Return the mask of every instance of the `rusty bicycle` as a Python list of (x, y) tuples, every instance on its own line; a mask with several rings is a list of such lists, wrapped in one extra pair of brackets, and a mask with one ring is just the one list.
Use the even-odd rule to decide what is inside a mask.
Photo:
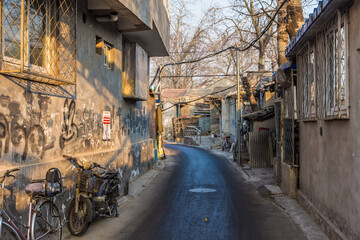
[[(1, 201), (0, 222), (0, 240), (28, 240), (51, 239), (61, 239), (62, 235), (62, 230), (61, 217), (58, 208), (54, 202), (54, 197), (62, 192), (62, 179), (60, 171), (56, 168), (52, 168), (47, 171), (45, 179), (36, 179), (31, 181), (33, 182), (25, 187), (25, 191), (29, 198), (29, 208), (28, 223), (24, 224), (14, 216), (11, 211), (4, 202), (4, 196), (5, 180), (10, 177), (17, 178), (12, 173), (20, 170), (20, 168), (14, 168), (16, 169), (7, 170), (4, 175), (0, 177), (1, 191), (1, 196), (3, 201)], [(20, 228), (25, 229), (24, 233)]]

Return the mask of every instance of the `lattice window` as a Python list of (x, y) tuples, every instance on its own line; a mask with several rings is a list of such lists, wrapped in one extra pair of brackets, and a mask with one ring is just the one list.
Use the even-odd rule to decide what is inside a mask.
[(316, 94), (315, 76), (315, 56), (314, 51), (311, 51), (310, 55), (309, 56), (309, 101), (310, 107), (309, 111), (310, 113), (310, 117), (314, 118), (316, 113), (316, 103), (315, 98)]
[(0, 0), (1, 8), (1, 31), (2, 35), (0, 43), (1, 47), (0, 68), (0, 73), (21, 79), (25, 79), (41, 83), (56, 85), (76, 84), (76, 0)]
[(347, 15), (338, 11), (336, 15), (327, 27), (329, 29), (325, 32), (326, 38), (326, 46), (327, 50), (326, 55), (326, 84), (326, 117), (337, 117), (341, 118), (344, 114), (348, 116), (348, 87), (347, 64), (347, 52), (346, 23)]
[(331, 118), (345, 118), (349, 117), (349, 103), (347, 67), (348, 66), (347, 45), (347, 13), (343, 13), (338, 11), (336, 15), (330, 19), (323, 29), (317, 33), (316, 39), (314, 43), (307, 43), (306, 47), (298, 54), (297, 58), (299, 74), (299, 94), (301, 103), (300, 106), (300, 119)]
[(301, 88), (299, 89), (300, 93), (301, 101), (301, 107), (300, 105), (301, 111), (301, 118), (309, 118), (309, 102), (310, 104), (309, 94), (309, 49), (307, 44), (302, 51), (300, 55), (298, 55), (299, 69), (299, 77)]
[(316, 88), (317, 114), (317, 118), (324, 118), (325, 116), (325, 86), (325, 75), (326, 59), (326, 52), (325, 35), (322, 31), (317, 35), (316, 40), (316, 52), (315, 63), (316, 69), (315, 74), (316, 84)]
[(348, 103), (347, 92), (347, 63), (346, 58), (347, 60), (346, 34), (345, 29), (345, 25), (343, 22), (341, 25), (340, 37), (341, 36), (340, 56), (340, 69), (341, 73), (340, 90), (340, 102), (342, 109), (347, 108)]
[(338, 62), (338, 55), (336, 50), (338, 45), (337, 37), (336, 37), (338, 32), (337, 29), (330, 29), (326, 35), (326, 42), (327, 50), (326, 59), (327, 63), (326, 66), (327, 71), (326, 82), (326, 116), (330, 116), (334, 115), (337, 108), (338, 97), (337, 93), (338, 73), (338, 68), (336, 67)]

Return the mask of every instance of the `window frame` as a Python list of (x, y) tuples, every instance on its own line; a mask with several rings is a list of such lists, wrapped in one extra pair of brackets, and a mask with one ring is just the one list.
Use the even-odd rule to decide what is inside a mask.
[[(147, 94), (149, 81), (148, 82), (150, 67), (150, 58), (145, 50), (137, 43), (127, 40), (129, 39), (123, 38), (122, 57), (122, 94), (123, 98), (132, 101), (146, 101), (149, 95)], [(144, 83), (148, 85), (146, 87)]]
[[(300, 117), (301, 120), (315, 120), (322, 119), (326, 120), (339, 119), (347, 119), (350, 117), (349, 112), (350, 105), (349, 86), (349, 68), (348, 64), (349, 60), (348, 17), (348, 11), (341, 11), (338, 9), (322, 29), (318, 32), (314, 41), (308, 40), (297, 56), (297, 59), (299, 71), (300, 89), (298, 89), (300, 98), (299, 109), (301, 110)], [(318, 45), (324, 43), (324, 48)]]
[(102, 47), (103, 45), (104, 66), (105, 68), (110, 70), (114, 70), (114, 45), (111, 44), (105, 41), (103, 41)]
[(97, 35), (96, 34), (95, 41), (95, 53), (99, 55), (102, 55), (103, 49), (103, 42), (102, 37), (101, 37)]
[[(30, 24), (34, 22), (29, 20), (31, 15), (30, 12), (32, 8), (26, 6), (25, 14), (24, 29), (24, 66), (28, 68), (31, 72), (33, 70), (39, 72), (46, 73), (51, 67), (51, 63), (49, 62), (48, 55), (51, 48), (57, 48), (57, 46), (50, 46), (49, 37), (50, 30), (51, 24), (49, 20), (53, 17), (49, 15), (52, 13), (49, 0), (45, 0), (45, 15), (43, 20), (45, 25), (44, 30), (44, 39), (43, 43), (44, 53), (42, 53), (44, 58), (44, 66), (40, 66), (36, 64), (30, 62), (31, 55), (30, 36)], [(5, 62), (16, 65), (21, 65), (21, 51), (20, 54), (20, 59), (13, 58), (5, 55), (5, 43), (4, 45), (5, 37), (5, 31), (6, 33), (4, 26), (1, 29), (1, 37), (0, 41), (3, 41), (1, 52), (2, 50), (2, 57)], [(2, 6), (1, 16), (1, 20), (3, 20), (3, 8)], [(54, 21), (58, 21), (56, 14), (54, 17)], [(25, 1), (25, 5), (28, 5), (28, 1)], [(1, 1), (1, 4), (4, 4), (4, 1)], [(21, 16), (20, 17), (20, 21), (22, 21)], [(2, 27), (4, 25), (1, 23)], [(33, 11), (37, 12), (36, 10)], [(21, 34), (21, 28), (20, 31)]]

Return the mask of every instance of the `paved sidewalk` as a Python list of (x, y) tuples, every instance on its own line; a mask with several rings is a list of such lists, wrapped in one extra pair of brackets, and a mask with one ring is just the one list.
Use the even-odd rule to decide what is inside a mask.
[(225, 157), (239, 172), (243, 177), (246, 181), (250, 182), (257, 188), (257, 192), (264, 197), (274, 201), (277, 206), (285, 211), (289, 216), (300, 228), (304, 233), (309, 240), (328, 240), (328, 237), (324, 234), (320, 228), (310, 217), (305, 211), (298, 203), (297, 201), (286, 196), (282, 192), (279, 186), (274, 184), (273, 176), (273, 172), (272, 168), (262, 168), (252, 169), (248, 166), (242, 167), (237, 164), (233, 159), (233, 154), (228, 152), (221, 151), (221, 149), (217, 149), (215, 150), (211, 150), (211, 152), (217, 155)]
[[(121, 208), (122, 209), (142, 192), (160, 172), (166, 165), (166, 161), (160, 160), (159, 159), (157, 163), (152, 169), (146, 173), (137, 178), (129, 184), (129, 191), (128, 195), (123, 196), (119, 198), (118, 197), (118, 202), (119, 206), (118, 211), (121, 212)], [(80, 239), (84, 238), (87, 239), (91, 239), (87, 233), (84, 237), (75, 237), (71, 235), (67, 228), (66, 224), (63, 229), (63, 239)], [(110, 219), (103, 218), (99, 218), (95, 220), (98, 224), (98, 222), (112, 220)], [(95, 224), (92, 224), (91, 228)]]

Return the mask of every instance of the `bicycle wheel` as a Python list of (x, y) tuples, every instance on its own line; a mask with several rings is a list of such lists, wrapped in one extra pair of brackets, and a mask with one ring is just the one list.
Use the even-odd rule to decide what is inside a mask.
[(61, 215), (60, 217), (59, 211), (56, 205), (51, 201), (48, 200), (41, 203), (37, 206), (36, 211), (32, 216), (31, 229), (31, 236), (33, 240), (40, 239), (38, 238), (52, 240), (58, 239), (61, 240), (62, 236)]
[(80, 197), (79, 203), (78, 206), (78, 213), (75, 213), (75, 199), (73, 200), (72, 201), (69, 207), (68, 218), (68, 228), (71, 234), (75, 236), (80, 236), (84, 234), (88, 229), (90, 225), (92, 218), (92, 206), (91, 201), (87, 198)]
[(6, 223), (3, 223), (1, 227), (1, 234), (0, 239), (3, 240), (21, 240), (21, 239), (17, 233), (11, 226)]

